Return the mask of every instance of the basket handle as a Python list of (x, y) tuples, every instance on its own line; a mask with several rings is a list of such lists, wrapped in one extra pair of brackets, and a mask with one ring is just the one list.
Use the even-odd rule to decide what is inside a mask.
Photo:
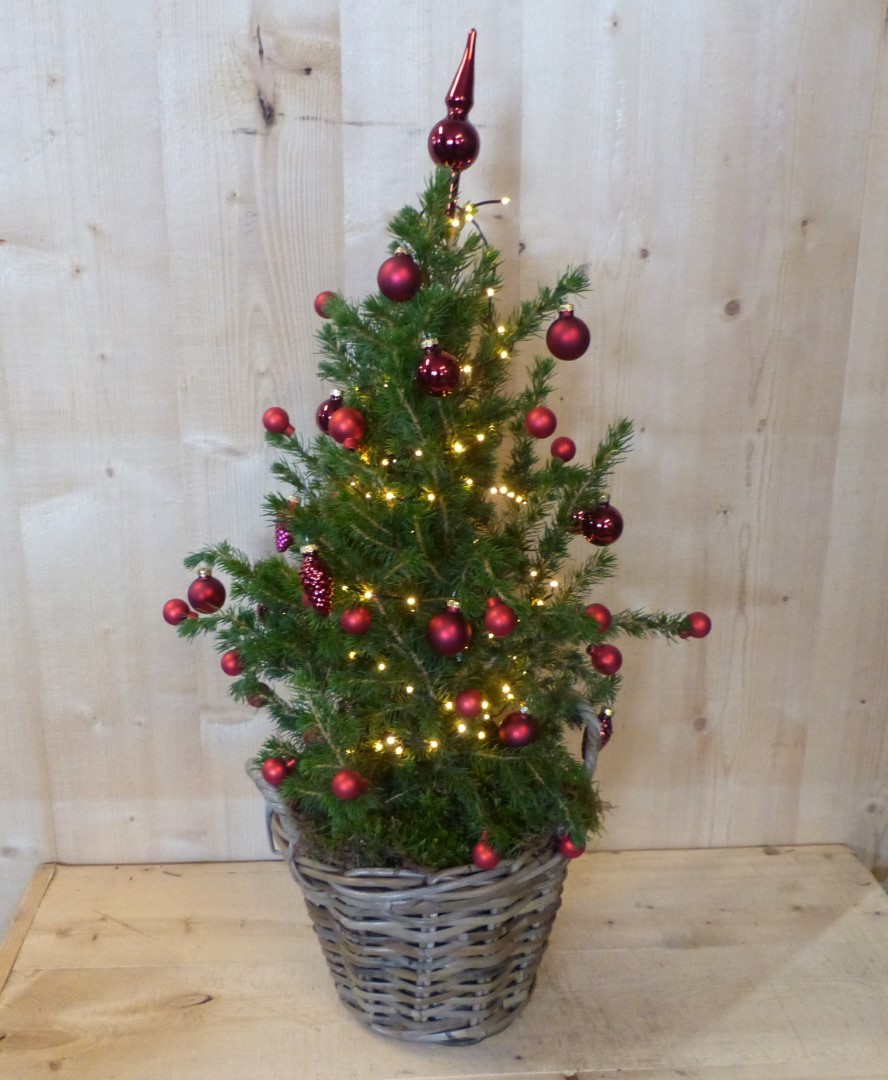
[(277, 788), (267, 782), (262, 776), (260, 768), (251, 761), (246, 764), (246, 771), (257, 787), (265, 800), (265, 814), (267, 834), (270, 848), (273, 854), (284, 856), (298, 841), (300, 832), (296, 819), (286, 802), (282, 799)]
[(582, 701), (577, 704), (577, 711), (584, 724), (584, 733), (582, 743), (582, 755), (587, 774), (591, 779), (595, 773), (601, 748), (602, 732), (601, 724), (595, 709), (588, 702)]

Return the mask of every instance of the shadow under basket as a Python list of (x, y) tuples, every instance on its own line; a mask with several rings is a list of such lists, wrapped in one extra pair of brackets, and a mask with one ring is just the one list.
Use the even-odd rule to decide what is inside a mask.
[(292, 875), (303, 890), (305, 901), (340, 998), (349, 1010), (378, 1033), (409, 1041), (472, 1044), (506, 1028), (529, 999), (560, 901), (568, 862), (551, 846), (482, 871), (470, 865), (429, 874), (400, 869), (368, 868), (340, 870), (299, 854), (299, 822), (277, 792), (251, 764), (247, 770), (265, 798), (270, 841), (285, 855)]

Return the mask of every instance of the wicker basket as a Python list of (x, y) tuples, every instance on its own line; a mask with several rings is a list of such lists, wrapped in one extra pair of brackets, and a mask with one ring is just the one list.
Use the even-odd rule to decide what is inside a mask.
[[(552, 847), (500, 863), (491, 871), (465, 866), (432, 873), (369, 868), (341, 871), (300, 854), (298, 821), (275, 788), (264, 782), (258, 769), (248, 765), (248, 772), (266, 799), (266, 820), (272, 849), (284, 852), (294, 879), (299, 883), (341, 1001), (361, 1020), (381, 1034), (412, 1041), (473, 1044), (507, 1027), (529, 999), (561, 898), (568, 862)], [(600, 733), (590, 709), (586, 726), (594, 736), (586, 753), (587, 768), (592, 772)]]

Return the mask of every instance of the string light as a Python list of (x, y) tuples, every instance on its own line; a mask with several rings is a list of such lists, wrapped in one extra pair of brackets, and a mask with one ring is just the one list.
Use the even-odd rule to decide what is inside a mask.
[(500, 358), (504, 360), (509, 359), (510, 355), (507, 349), (502, 349), (499, 353)]
[(374, 744), (374, 749), (377, 753), (383, 751), (384, 747), (383, 743), (379, 741)]
[(491, 716), (489, 712), (485, 712), (483, 715), (483, 719), (487, 721), (488, 720), (490, 720)]
[(461, 221), (458, 216), (451, 217), (450, 223), (453, 228), (459, 228)]
[(492, 298), (495, 296), (496, 290), (492, 287), (488, 287), (486, 291), (487, 298)]
[(552, 580), (548, 583), (552, 589), (555, 589), (559, 587), (559, 584), (557, 580)]
[(390, 490), (385, 492), (385, 499), (390, 502), (396, 499), (396, 494)]
[(381, 672), (385, 671), (387, 666), (384, 661), (380, 661), (377, 665), (377, 670)]
[(388, 735), (385, 740), (386, 744), (390, 746), (394, 746), (397, 741), (396, 737), (393, 735)]
[(369, 500), (372, 498), (372, 494), (369, 492), (368, 491), (365, 495), (365, 497), (368, 501)]
[(454, 705), (452, 701), (448, 700), (449, 701), (445, 701), (443, 708), (447, 711), (453, 711)]
[(349, 592), (349, 587), (346, 585), (341, 585), (341, 590), (345, 592)]
[(401, 756), (404, 752), (404, 748), (401, 746), (397, 746), (394, 751), (397, 756)]
[(538, 575), (538, 571), (534, 569), (532, 569), (528, 575), (532, 578), (536, 578)]
[(486, 739), (486, 734), (487, 733), (482, 730), (477, 731), (477, 736), (478, 740), (482, 741)]
[(490, 488), (491, 495), (492, 494), (496, 495), (498, 493), (498, 489), (495, 485)]
[(418, 458), (424, 457), (423, 456), (423, 450), (421, 448), (414, 450), (414, 456)]
[(435, 739), (431, 739), (428, 744), (429, 749), (433, 751), (439, 749), (439, 742)]
[(503, 684), (502, 689), (503, 694), (508, 694), (511, 690), (511, 688), (509, 684)]
[(462, 370), (464, 374), (469, 375), (471, 374), (473, 369), (471, 364), (466, 364), (462, 366)]
[(506, 494), (508, 489), (505, 485), (501, 485), (498, 490), (500, 494)]
[(407, 685), (405, 688), (405, 692), (409, 695), (414, 693), (415, 689), (415, 687), (411, 685)]
[(461, 442), (457, 441), (452, 446), (453, 453), (460, 454), (464, 453), (466, 448)]
[(466, 477), (464, 480), (465, 486), (470, 487), (474, 486), (474, 480), (470, 477)]
[(456, 729), (458, 733), (463, 734), (466, 732), (467, 728), (466, 724), (463, 722), (458, 722)]
[(351, 650), (348, 654), (348, 658), (351, 662), (352, 661), (356, 659), (358, 654), (355, 650)]
[(476, 440), (480, 443), (485, 441), (485, 434), (483, 433), (477, 433), (476, 436)]
[(405, 601), (408, 607), (414, 607), (417, 602), (416, 598), (413, 596), (408, 596)]
[(489, 707), (489, 702), (485, 700), (482, 700), (481, 705), (482, 710), (488, 710), (490, 706)]
[(385, 467), (390, 466), (390, 461), (388, 457), (382, 459), (381, 464)]
[(363, 600), (372, 600), (374, 595), (372, 590), (366, 587), (363, 593)]
[(500, 324), (502, 325), (497, 326), (497, 333), (500, 335), (505, 335), (506, 331), (506, 329), (505, 325)]
[(430, 492), (428, 493), (427, 493), (426, 497), (429, 502), (434, 502), (436, 497), (434, 493)]

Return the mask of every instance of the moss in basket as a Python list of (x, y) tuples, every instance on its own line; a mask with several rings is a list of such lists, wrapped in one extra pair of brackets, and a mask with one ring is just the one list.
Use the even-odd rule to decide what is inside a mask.
[[(207, 547), (185, 561), (228, 580), (228, 605), (178, 624), (182, 635), (214, 634), (221, 653), (236, 653), (232, 696), (266, 706), (277, 733), (258, 754), (295, 760), (279, 789), (303, 819), (307, 847), (338, 865), (408, 865), (436, 869), (467, 863), (481, 835), (505, 858), (568, 833), (577, 845), (600, 827), (601, 802), (583, 766), (564, 746), (565, 728), (583, 726), (579, 705), (611, 706), (621, 677), (597, 670), (585, 649), (628, 635), (688, 636), (687, 616), (637, 611), (615, 613), (608, 628), (585, 611), (599, 584), (614, 573), (614, 515), (595, 533), (614, 469), (629, 447), (632, 425), (623, 419), (608, 428), (590, 464), (572, 462), (563, 440), (557, 457), (549, 451), (550, 417), (542, 410), (552, 390), (556, 361), (545, 355), (532, 360), (523, 389), (514, 390), (511, 358), (520, 344), (561, 320), (580, 318), (561, 307), (588, 289), (586, 274), (575, 268), (506, 315), (497, 309), (501, 257), (468, 222), (467, 207), (454, 208), (450, 172), (442, 167), (430, 178), (418, 209), (406, 207), (391, 221), (392, 249), (406, 256), (380, 274), (382, 290), (359, 303), (323, 294), (319, 373), (342, 393), (327, 409), (328, 433), (292, 433), (286, 415), (266, 416), (267, 439), (282, 455), (272, 469), (279, 487), (264, 504), (281, 553), (253, 561), (226, 542)], [(347, 769), (358, 773), (361, 791), (347, 799), (338, 780)], [(518, 740), (501, 738), (502, 720), (521, 709)], [(549, 335), (549, 348), (561, 351), (558, 335)]]

